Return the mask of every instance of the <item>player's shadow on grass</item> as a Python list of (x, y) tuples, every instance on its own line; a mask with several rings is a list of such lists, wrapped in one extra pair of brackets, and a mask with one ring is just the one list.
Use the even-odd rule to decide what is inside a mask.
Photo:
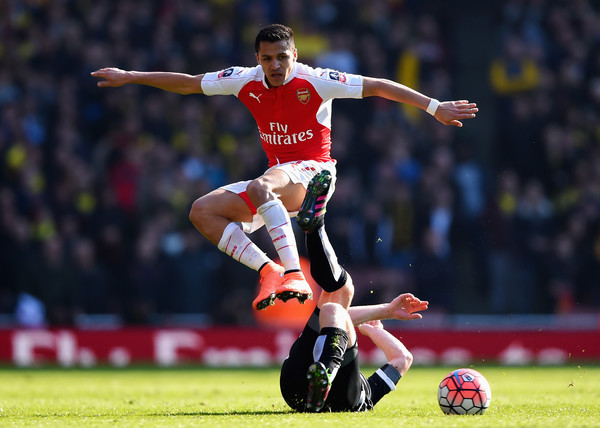
[[(169, 412), (167, 416), (234, 416), (265, 415), (280, 415), (292, 413), (297, 413), (292, 410), (264, 410), (262, 411), (207, 411), (185, 412)], [(166, 416), (166, 414), (153, 414), (156, 416)]]

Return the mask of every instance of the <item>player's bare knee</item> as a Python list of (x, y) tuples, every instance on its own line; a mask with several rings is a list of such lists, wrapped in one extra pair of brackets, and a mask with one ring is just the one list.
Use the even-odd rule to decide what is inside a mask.
[(353, 288), (345, 286), (333, 292), (322, 291), (321, 298), (322, 301), (336, 303), (342, 306), (346, 310), (350, 307), (352, 300), (354, 292)]
[(261, 182), (260, 177), (258, 178), (253, 180), (249, 182), (246, 188), (246, 192), (249, 196), (253, 196), (254, 195), (258, 192), (264, 190), (264, 186)]
[(328, 303), (324, 303), (320, 309), (320, 313), (323, 315), (331, 316), (335, 316), (341, 312), (339, 311), (343, 311), (345, 310), (342, 305), (336, 302), (326, 302)]
[(196, 228), (200, 230), (202, 229), (203, 220), (207, 214), (207, 207), (202, 198), (200, 198), (193, 202), (189, 214), (189, 219)]
[(268, 195), (272, 193), (272, 189), (269, 180), (268, 180), (261, 176), (253, 180), (247, 185), (246, 192), (251, 201), (255, 204), (259, 201), (266, 200)]
[(338, 295), (336, 301), (340, 303), (347, 310), (350, 306), (354, 295), (354, 287), (351, 279), (349, 275), (348, 275), (345, 283), (343, 287), (333, 293)]
[(347, 329), (346, 327), (349, 316), (347, 310), (340, 304), (336, 302), (325, 302), (320, 308), (320, 312), (319, 319), (321, 328), (324, 327), (337, 327), (343, 329)]

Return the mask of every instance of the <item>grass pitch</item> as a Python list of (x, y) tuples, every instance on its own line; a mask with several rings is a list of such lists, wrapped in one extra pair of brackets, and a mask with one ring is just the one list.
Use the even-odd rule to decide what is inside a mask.
[[(400, 382), (397, 390), (385, 397), (371, 413), (301, 414), (291, 412), (279, 395), (278, 369), (140, 369), (0, 369), (0, 426), (151, 426), (271, 427), (346, 426), (369, 427), (510, 427), (600, 427), (600, 366), (531, 367), (521, 368), (475, 366), (491, 383), (492, 393), (491, 406), (483, 416), (445, 416), (437, 405), (437, 387), (442, 378), (455, 367), (412, 368)], [(363, 372), (370, 375), (373, 370), (365, 368)]]

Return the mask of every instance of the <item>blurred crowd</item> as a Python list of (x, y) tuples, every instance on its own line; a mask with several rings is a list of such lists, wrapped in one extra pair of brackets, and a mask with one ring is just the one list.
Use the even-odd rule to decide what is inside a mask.
[[(457, 24), (445, 1), (387, 0), (283, 0), (131, 0), (10, 0), (0, 3), (0, 312), (24, 325), (77, 325), (109, 313), (125, 324), (167, 323), (184, 314), (201, 314), (211, 323), (253, 323), (251, 304), (257, 285), (257, 273), (229, 259), (197, 232), (187, 218), (193, 200), (223, 184), (259, 176), (267, 166), (254, 121), (236, 97), (181, 96), (142, 86), (100, 89), (89, 72), (108, 66), (146, 71), (163, 70), (197, 74), (238, 65), (254, 66), (254, 38), (260, 27), (276, 21), (293, 27), (301, 63), (396, 80), (443, 101), (463, 97), (456, 89), (457, 73), (464, 72), (452, 40)], [(328, 208), (327, 229), (341, 262), (355, 279), (357, 303), (374, 303), (408, 290), (431, 302), (431, 309), (449, 313), (570, 313), (600, 309), (600, 4), (591, 0), (509, 0), (497, 2), (493, 47), (468, 54), (489, 56), (487, 75), (473, 74), (471, 78), (485, 81), (494, 103), (478, 106), (493, 115), (492, 127), (474, 138), (464, 139), (462, 131), (442, 125), (419, 110), (378, 99), (334, 101), (333, 154), (339, 164), (337, 190)], [(275, 257), (267, 234), (260, 230), (251, 236), (270, 256)], [(479, 155), (482, 142), (491, 145), (487, 159)]]

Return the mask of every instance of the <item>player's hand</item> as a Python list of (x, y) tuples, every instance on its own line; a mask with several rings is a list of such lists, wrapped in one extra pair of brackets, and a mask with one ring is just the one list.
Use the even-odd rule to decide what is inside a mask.
[(379, 320), (375, 320), (373, 321), (368, 321), (357, 326), (359, 330), (362, 334), (367, 335), (373, 330), (383, 330), (384, 328), (382, 322)]
[(418, 312), (426, 310), (428, 307), (428, 301), (421, 300), (410, 293), (404, 293), (397, 297), (388, 304), (388, 308), (389, 314), (387, 318), (401, 320), (406, 320), (421, 319), (422, 315)]
[(434, 116), (438, 121), (446, 125), (459, 127), (463, 126), (461, 119), (470, 119), (475, 118), (478, 111), (477, 105), (466, 100), (461, 100), (457, 101), (449, 101), (441, 102)]
[(119, 87), (124, 85), (128, 83), (129, 79), (129, 74), (127, 71), (116, 68), (103, 68), (98, 70), (91, 73), (92, 76), (104, 79), (96, 83), (98, 87)]

